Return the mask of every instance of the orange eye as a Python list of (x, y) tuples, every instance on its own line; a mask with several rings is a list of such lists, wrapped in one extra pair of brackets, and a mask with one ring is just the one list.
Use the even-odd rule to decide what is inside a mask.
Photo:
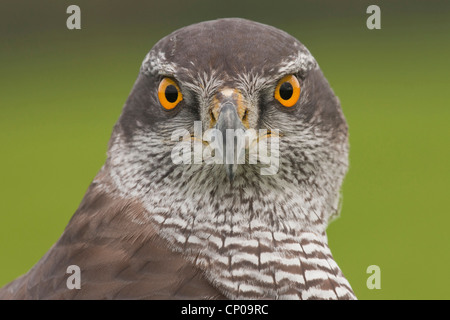
[(161, 82), (158, 89), (158, 97), (161, 104), (166, 110), (170, 110), (176, 107), (176, 105), (183, 99), (182, 94), (178, 86), (175, 81), (169, 78), (164, 78)]
[(293, 75), (287, 75), (280, 80), (277, 85), (275, 91), (274, 96), (282, 105), (286, 107), (290, 107), (294, 106), (297, 102), (299, 98), (301, 90), (299, 80)]

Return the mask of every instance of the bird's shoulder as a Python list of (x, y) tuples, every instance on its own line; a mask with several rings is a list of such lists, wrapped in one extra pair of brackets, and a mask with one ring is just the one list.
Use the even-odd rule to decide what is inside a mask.
[[(61, 237), (31, 270), (0, 290), (0, 299), (143, 299), (224, 298), (205, 278), (203, 272), (186, 259), (182, 254), (171, 251), (152, 225), (139, 217), (145, 216), (145, 211), (138, 201), (122, 198), (108, 192), (99, 181), (100, 175), (91, 185), (77, 210), (66, 227)], [(68, 272), (68, 266), (79, 266), (80, 289), (74, 288), (67, 282), (74, 281), (72, 272)]]

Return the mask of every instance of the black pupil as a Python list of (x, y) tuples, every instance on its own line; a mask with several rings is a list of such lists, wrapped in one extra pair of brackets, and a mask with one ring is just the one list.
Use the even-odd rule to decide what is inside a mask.
[(173, 103), (177, 100), (178, 96), (178, 92), (177, 88), (173, 85), (168, 85), (166, 88), (165, 92), (165, 96), (167, 100), (171, 103)]
[(290, 82), (285, 82), (280, 86), (279, 93), (280, 91), (280, 96), (283, 100), (287, 100), (291, 98), (293, 94), (293, 87)]

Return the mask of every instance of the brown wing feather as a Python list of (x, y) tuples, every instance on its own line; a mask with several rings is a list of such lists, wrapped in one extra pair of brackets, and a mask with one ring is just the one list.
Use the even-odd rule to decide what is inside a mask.
[[(4, 287), (0, 292), (0, 299), (203, 299), (226, 298), (206, 280), (201, 270), (195, 267), (182, 256), (169, 250), (164, 242), (156, 233), (152, 226), (147, 223), (133, 223), (133, 218), (143, 213), (143, 208), (136, 202), (120, 199), (113, 199), (98, 188), (94, 182), (88, 190), (81, 204), (58, 241), (36, 265), (27, 273)], [(68, 265), (78, 265), (81, 271), (81, 289), (68, 289), (66, 283), (69, 276), (66, 272)]]

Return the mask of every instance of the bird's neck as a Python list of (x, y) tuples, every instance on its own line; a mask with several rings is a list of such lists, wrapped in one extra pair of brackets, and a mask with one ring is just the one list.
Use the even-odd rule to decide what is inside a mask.
[[(301, 219), (302, 215), (286, 215), (282, 207), (303, 203), (300, 197), (292, 199), (293, 203), (280, 203), (266, 195), (264, 200), (259, 197), (251, 199), (252, 195), (257, 194), (257, 190), (246, 190), (242, 188), (239, 192), (216, 188), (214, 193), (200, 193), (193, 191), (173, 197), (173, 191), (163, 185), (149, 193), (136, 197), (139, 193), (125, 194), (109, 176), (107, 185), (99, 183), (99, 187), (116, 197), (133, 198), (142, 205), (142, 212), (127, 213), (132, 222), (141, 225), (147, 225), (159, 235), (173, 252), (178, 252), (196, 266), (202, 269), (207, 277), (226, 295), (232, 298), (274, 298), (289, 299), (354, 297), (350, 286), (332, 257), (324, 230), (310, 221)], [(177, 188), (178, 192), (182, 192), (184, 188)]]

